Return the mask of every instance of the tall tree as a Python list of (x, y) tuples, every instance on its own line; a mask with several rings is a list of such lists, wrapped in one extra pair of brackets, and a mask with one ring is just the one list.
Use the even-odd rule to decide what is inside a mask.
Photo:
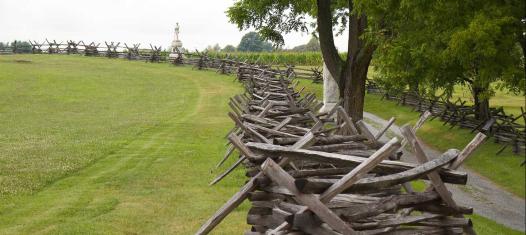
[(240, 51), (249, 51), (256, 52), (267, 51), (271, 51), (272, 49), (272, 44), (266, 41), (262, 38), (261, 38), (259, 34), (255, 32), (249, 32), (243, 36), (237, 48)]
[(456, 84), (467, 85), (471, 88), (477, 117), (482, 120), (489, 118), (489, 99), (494, 93), (492, 83), (498, 82), (499, 87), (504, 87), (516, 92), (524, 92), (525, 87), (524, 52), (525, 45), (522, 37), (521, 20), (526, 14), (526, 6), (524, 0), (474, 0), (460, 1), (450, 0), (430, 2), (392, 0), (385, 5), (364, 1), (361, 7), (366, 8), (372, 17), (385, 17), (385, 23), (382, 29), (375, 29), (370, 32), (388, 31), (376, 40), (383, 40), (375, 58), (375, 63), (384, 81), (392, 85), (401, 87), (408, 86), (415, 90), (427, 88), (434, 93), (436, 88), (444, 88), (451, 95)]
[[(348, 111), (351, 117), (356, 120), (362, 119), (365, 93), (365, 82), (369, 66), (376, 44), (367, 42), (363, 36), (369, 24), (366, 13), (354, 10), (354, 0), (318, 0), (314, 1), (288, 0), (275, 1), (269, 0), (237, 0), (227, 12), (231, 22), (236, 24), (241, 29), (256, 28), (264, 38), (272, 41), (278, 45), (284, 45), (283, 34), (295, 31), (307, 32), (309, 23), (306, 16), (310, 16), (316, 19), (317, 30), (323, 59), (330, 73), (335, 79), (338, 84), (344, 108)], [(350, 29), (348, 35), (347, 56), (342, 59), (334, 43), (334, 28), (340, 33), (346, 28)]]

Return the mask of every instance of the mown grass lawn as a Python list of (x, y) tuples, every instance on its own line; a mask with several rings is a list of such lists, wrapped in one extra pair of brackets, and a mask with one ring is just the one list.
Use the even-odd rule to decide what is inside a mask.
[[(241, 91), (241, 87), (229, 77), (209, 72), (194, 71), (189, 68), (173, 68), (166, 64), (153, 64), (87, 57), (35, 55), (31, 56), (0, 56), (0, 120), (0, 161), (1, 186), (0, 211), (0, 234), (191, 234), (225, 201), (236, 192), (245, 179), (241, 171), (212, 188), (207, 185), (215, 174), (210, 171), (224, 151), (224, 135), (232, 125), (226, 114), (228, 97)], [(241, 207), (218, 227), (217, 234), (239, 234), (247, 228), (245, 221), (247, 207)], [(15, 63), (14, 59), (32, 60), (32, 63)]]

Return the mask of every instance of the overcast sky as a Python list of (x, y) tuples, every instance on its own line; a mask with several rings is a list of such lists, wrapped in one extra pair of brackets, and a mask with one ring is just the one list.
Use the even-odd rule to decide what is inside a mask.
[[(4, 42), (16, 40), (33, 40), (42, 41), (46, 38), (59, 42), (69, 40), (89, 42), (94, 41), (98, 42), (113, 41), (132, 43), (142, 43), (141, 47), (147, 47), (148, 43), (168, 47), (173, 39), (173, 32), (176, 22), (180, 23), (180, 37), (186, 49), (203, 49), (207, 46), (218, 43), (222, 47), (228, 44), (237, 46), (244, 32), (240, 32), (235, 25), (229, 23), (225, 13), (228, 7), (233, 4), (234, 0), (89, 0), (79, 1), (75, 0), (0, 0), (0, 41)], [(308, 42), (310, 34), (294, 33), (285, 36), (285, 47), (290, 48)], [(346, 38), (338, 37), (336, 43), (338, 48), (346, 50), (345, 43)]]

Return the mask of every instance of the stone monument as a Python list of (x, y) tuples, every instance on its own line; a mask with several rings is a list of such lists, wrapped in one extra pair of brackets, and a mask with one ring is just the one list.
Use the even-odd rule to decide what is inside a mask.
[(323, 69), (323, 104), (324, 104), (320, 110), (320, 112), (327, 112), (331, 110), (339, 101), (340, 97), (339, 93), (339, 89), (338, 85), (336, 81), (331, 75), (325, 63), (324, 62)]
[(171, 44), (171, 52), (169, 56), (171, 58), (178, 58), (181, 52), (182, 54), (183, 52), (182, 43), (180, 39), (179, 38), (179, 34), (180, 30), (179, 23), (176, 23), (176, 26), (174, 32), (174, 38)]

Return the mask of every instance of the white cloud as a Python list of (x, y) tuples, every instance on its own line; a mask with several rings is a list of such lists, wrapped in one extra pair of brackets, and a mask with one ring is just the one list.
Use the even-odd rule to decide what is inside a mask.
[[(233, 4), (234, 0), (173, 0), (169, 1), (163, 0), (91, 0), (87, 1), (69, 0), (49, 0), (45, 1), (33, 0), (0, 0), (0, 41), (25, 40), (33, 40), (42, 41), (46, 38), (59, 41), (74, 40), (94, 41), (103, 43), (105, 41), (116, 41), (130, 43), (141, 43), (145, 47), (150, 43), (167, 47), (172, 40), (175, 23), (179, 22), (181, 26), (181, 32), (180, 37), (185, 48), (192, 49), (202, 49), (209, 45), (219, 43), (222, 47), (228, 44), (237, 45), (245, 32), (240, 32), (235, 25), (229, 23), (225, 11)], [(305, 43), (310, 39), (310, 34), (294, 33), (285, 36), (285, 47), (288, 48)], [(335, 42), (339, 48), (345, 49), (346, 38), (338, 37)]]

